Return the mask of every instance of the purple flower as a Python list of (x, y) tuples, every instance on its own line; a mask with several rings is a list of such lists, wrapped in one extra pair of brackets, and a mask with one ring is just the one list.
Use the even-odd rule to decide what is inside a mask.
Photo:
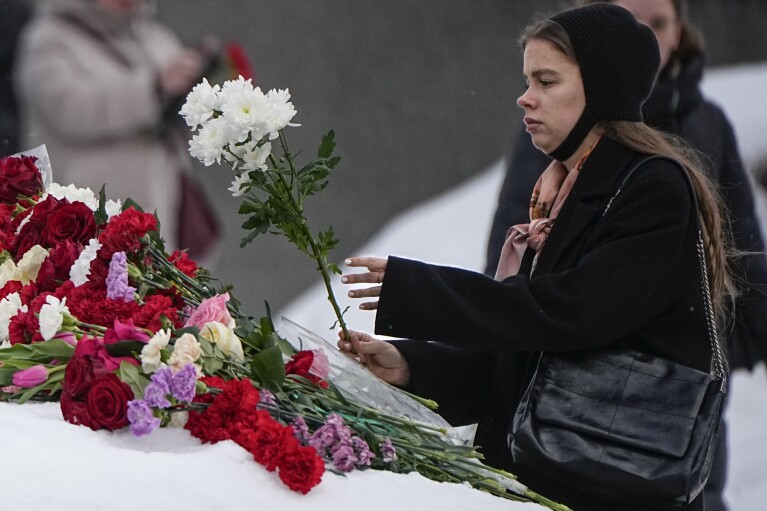
[(382, 457), (383, 461), (387, 463), (392, 462), (397, 460), (397, 455), (395, 447), (394, 447), (390, 438), (386, 437), (380, 445)]
[(151, 377), (151, 381), (156, 383), (170, 390), (172, 384), (173, 378), (173, 374), (172, 370), (168, 367), (162, 367), (153, 373)]
[(295, 420), (292, 422), (291, 426), (294, 432), (294, 436), (302, 443), (306, 443), (309, 437), (309, 430), (308, 426), (302, 416), (297, 416)]
[(342, 472), (351, 472), (356, 466), (359, 461), (352, 447), (344, 444), (339, 446), (332, 454), (333, 464), (336, 469)]
[(196, 369), (194, 364), (186, 364), (182, 369), (175, 373), (172, 377), (170, 385), (170, 390), (173, 397), (180, 401), (191, 402), (195, 395), (196, 383)]
[(263, 404), (269, 406), (276, 406), (277, 402), (272, 392), (266, 389), (262, 389), (260, 392), (260, 399), (259, 404)]
[(162, 382), (154, 381), (153, 377), (153, 381), (148, 384), (144, 390), (144, 399), (149, 406), (156, 408), (166, 408), (171, 406), (171, 404), (167, 397), (171, 390)]
[(106, 279), (107, 289), (107, 298), (129, 302), (134, 300), (134, 293), (136, 289), (128, 285), (128, 279), (127, 258), (125, 252), (115, 252), (110, 262), (108, 275)]
[(367, 442), (363, 439), (357, 436), (353, 436), (351, 440), (352, 447), (353, 447), (356, 454), (358, 460), (357, 465), (359, 467), (366, 466), (370, 466), (372, 458), (375, 457), (374, 453), (370, 450)]
[(132, 434), (137, 437), (151, 433), (155, 429), (160, 425), (160, 419), (155, 417), (151, 408), (147, 402), (140, 400), (130, 400), (127, 405), (127, 416)]
[(336, 443), (336, 436), (334, 430), (334, 428), (326, 423), (315, 431), (308, 440), (308, 444), (320, 453), (320, 455), (324, 455), (326, 449), (332, 446)]

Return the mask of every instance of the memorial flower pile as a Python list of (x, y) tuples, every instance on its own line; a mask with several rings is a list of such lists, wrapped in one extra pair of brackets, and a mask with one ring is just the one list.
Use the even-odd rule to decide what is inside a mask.
[[(65, 421), (95, 430), (126, 431), (141, 438), (162, 427), (181, 427), (205, 444), (233, 440), (291, 490), (307, 494), (330, 471), (337, 473), (373, 469), (405, 473), (416, 471), (430, 479), (468, 484), (506, 499), (538, 502), (555, 509), (567, 509), (532, 492), (510, 474), (482, 465), (480, 453), (458, 441), (442, 423), (418, 421), (374, 400), (367, 390), (379, 386), (407, 401), (408, 396), (387, 386), (334, 350), (311, 343), (307, 333), (279, 336), (269, 316), (258, 319), (240, 311), (233, 288), (222, 286), (183, 251), (167, 252), (155, 217), (127, 198), (124, 202), (106, 200), (105, 193), (52, 183), (45, 158), (23, 155), (0, 159), (0, 399), (18, 402), (58, 401)], [(335, 242), (331, 229), (312, 236), (303, 213), (303, 200), (325, 186), (330, 171), (337, 164), (332, 133), (325, 136), (315, 159), (300, 167), (294, 161), (283, 132), (296, 113), (285, 90), (262, 93), (243, 78), (220, 87), (202, 83), (191, 94), (181, 112), (190, 124), (201, 128), (191, 143), (191, 152), (207, 163), (226, 161), (234, 168), (233, 194), (242, 198), (240, 212), (247, 215), (245, 244), (261, 233), (279, 231), (315, 260), (329, 288), (329, 272), (338, 270), (326, 260)], [(344, 319), (331, 293), (330, 297), (338, 322)], [(283, 151), (279, 158), (270, 151), (275, 139)]]

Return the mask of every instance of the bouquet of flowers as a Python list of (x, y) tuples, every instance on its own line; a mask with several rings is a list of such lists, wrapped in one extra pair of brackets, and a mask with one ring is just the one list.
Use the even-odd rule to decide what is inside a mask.
[[(326, 469), (338, 473), (368, 469), (420, 473), (433, 480), (463, 482), (507, 499), (536, 501), (555, 509), (567, 509), (534, 493), (505, 472), (481, 465), (479, 453), (451, 437), (448, 427), (424, 412), (400, 413), (408, 399), (295, 325), (283, 338), (275, 330), (270, 317), (257, 319), (242, 312), (229, 287), (224, 287), (182, 251), (166, 252), (155, 218), (129, 199), (124, 202), (106, 200), (105, 192), (53, 184), (44, 153), (0, 158), (0, 398), (23, 403), (32, 400), (58, 400), (65, 421), (97, 430), (129, 429), (136, 436), (148, 435), (157, 427), (182, 427), (205, 443), (234, 440), (292, 490), (305, 493), (320, 482)], [(234, 165), (233, 195), (244, 197), (240, 212), (248, 215), (246, 244), (261, 232), (279, 231), (315, 260), (324, 278), (336, 268), (326, 260), (335, 241), (331, 230), (312, 237), (303, 213), (303, 200), (323, 187), (334, 165), (332, 132), (324, 138), (315, 160), (298, 168), (282, 131), (296, 113), (285, 90), (264, 94), (242, 79), (217, 87), (203, 82), (191, 94), (181, 111), (189, 123), (203, 126), (191, 143), (191, 151), (208, 163), (224, 160)], [(278, 140), (284, 154), (278, 158), (271, 153), (272, 140)], [(338, 321), (344, 319), (330, 294)]]

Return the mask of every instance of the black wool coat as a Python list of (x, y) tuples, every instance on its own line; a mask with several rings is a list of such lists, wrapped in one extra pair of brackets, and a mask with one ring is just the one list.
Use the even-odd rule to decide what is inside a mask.
[[(683, 61), (671, 66), (661, 75), (643, 109), (646, 122), (659, 129), (681, 137), (703, 156), (711, 177), (717, 184), (728, 211), (735, 249), (749, 254), (737, 259), (735, 269), (742, 291), (728, 337), (731, 367), (751, 369), (761, 361), (767, 362), (767, 258), (759, 221), (755, 209), (753, 193), (739, 154), (732, 126), (723, 111), (716, 105), (704, 98), (700, 90), (704, 67), (704, 56), (699, 53), (693, 53)], [(511, 148), (505, 177), (499, 196), (487, 248), (486, 274), (494, 275), (505, 236), (509, 226), (529, 221), (529, 201), (535, 182), (551, 160), (533, 145), (530, 136), (522, 130)]]
[[(475, 444), (481, 446), (487, 464), (510, 469), (535, 491), (578, 509), (635, 509), (622, 504), (596, 499), (535, 472), (534, 468), (514, 465), (507, 444), (512, 417), (522, 393), (529, 382), (540, 350), (583, 350), (607, 346), (628, 347), (660, 355), (708, 372), (711, 358), (701, 290), (692, 199), (685, 177), (675, 164), (661, 159), (643, 164), (603, 217), (603, 210), (625, 174), (645, 157), (603, 137), (587, 160), (550, 233), (532, 276), (516, 275), (499, 282), (479, 273), (394, 257), (389, 257), (376, 318), (376, 333), (410, 339), (394, 342), (411, 365), (411, 391), (438, 401), (441, 414), (454, 425), (479, 423)], [(687, 509), (698, 509), (697, 501)]]

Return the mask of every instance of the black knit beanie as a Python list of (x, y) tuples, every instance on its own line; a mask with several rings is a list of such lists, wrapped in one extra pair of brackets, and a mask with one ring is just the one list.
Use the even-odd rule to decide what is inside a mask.
[(582, 77), (586, 101), (585, 110), (573, 129), (560, 146), (548, 155), (563, 162), (574, 153), (597, 122), (609, 120), (642, 121), (642, 105), (651, 92), (660, 64), (659, 50), (656, 38), (650, 28), (637, 22), (631, 13), (624, 8), (607, 3), (597, 3), (559, 13), (551, 18), (566, 31), (571, 40)]

